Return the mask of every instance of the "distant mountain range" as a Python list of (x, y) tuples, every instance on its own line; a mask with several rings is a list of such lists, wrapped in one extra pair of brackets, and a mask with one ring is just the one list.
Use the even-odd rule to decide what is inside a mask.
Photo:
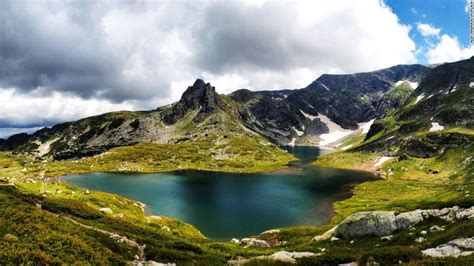
[[(228, 134), (258, 138), (257, 145), (272, 143), (280, 145), (334, 145), (342, 139), (355, 132), (367, 134), (366, 140), (382, 132), (392, 132), (396, 135), (428, 128), (438, 124), (445, 128), (458, 126), (473, 127), (473, 107), (472, 91), (474, 76), (474, 58), (463, 61), (440, 65), (432, 69), (422, 65), (400, 65), (372, 72), (343, 75), (322, 75), (305, 88), (292, 90), (262, 91), (238, 90), (228, 95), (219, 95), (212, 85), (199, 79), (185, 91), (178, 102), (149, 111), (135, 112), (128, 111), (108, 113), (41, 129), (33, 134), (22, 133), (0, 141), (0, 149), (30, 154), (41, 158), (66, 159), (84, 157), (102, 153), (114, 147), (132, 145), (142, 142), (169, 143), (189, 142), (198, 137), (212, 135), (223, 137)], [(374, 147), (390, 140), (386, 138), (373, 143)], [(394, 123), (387, 124), (386, 117), (396, 117)]]

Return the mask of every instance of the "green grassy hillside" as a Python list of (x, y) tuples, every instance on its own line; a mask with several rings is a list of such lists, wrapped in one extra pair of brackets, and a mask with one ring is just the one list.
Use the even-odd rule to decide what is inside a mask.
[[(472, 122), (474, 118), (474, 94), (470, 84), (474, 63), (473, 59), (442, 65), (436, 68), (407, 99), (403, 108), (382, 119), (375, 121), (364, 140), (352, 146), (349, 150), (326, 155), (316, 160), (315, 165), (329, 167), (375, 171), (381, 174), (385, 180), (362, 184), (355, 187), (353, 198), (335, 204), (338, 216), (334, 219), (338, 220), (355, 211), (368, 210), (407, 210), (445, 204), (471, 204), (473, 200), (471, 193), (473, 187), (472, 180), (474, 176), (474, 128)], [(458, 73), (455, 80), (451, 73)]]

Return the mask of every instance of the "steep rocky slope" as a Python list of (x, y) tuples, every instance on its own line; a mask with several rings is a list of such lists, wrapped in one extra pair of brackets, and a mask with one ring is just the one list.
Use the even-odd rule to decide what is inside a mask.
[(239, 112), (242, 120), (253, 129), (272, 140), (282, 144), (316, 145), (321, 144), (320, 134), (331, 133), (340, 133), (358, 129), (363, 122), (367, 122), (375, 118), (383, 117), (388, 109), (397, 109), (401, 104), (389, 97), (389, 91), (404, 81), (410, 81), (415, 88), (418, 82), (430, 72), (429, 68), (419, 65), (400, 65), (378, 71), (348, 75), (323, 75), (305, 88), (297, 90), (268, 91), (254, 92), (247, 90), (239, 90), (231, 94), (232, 99), (240, 104)]
[[(10, 137), (2, 147), (7, 150), (13, 149), (20, 152), (29, 153), (41, 157), (51, 157), (55, 159), (61, 159), (78, 158), (102, 153), (114, 147), (134, 145), (143, 142), (159, 144), (170, 144), (198, 142), (203, 139), (213, 138), (213, 148), (217, 148), (228, 142), (232, 142), (233, 138), (243, 139), (256, 147), (276, 147), (256, 133), (246, 128), (237, 118), (234, 112), (232, 103), (217, 94), (215, 88), (201, 80), (197, 80), (194, 84), (187, 89), (180, 100), (175, 104), (144, 112), (114, 112), (57, 125), (50, 128), (44, 128), (31, 135), (20, 134)], [(216, 156), (224, 151), (216, 151)]]

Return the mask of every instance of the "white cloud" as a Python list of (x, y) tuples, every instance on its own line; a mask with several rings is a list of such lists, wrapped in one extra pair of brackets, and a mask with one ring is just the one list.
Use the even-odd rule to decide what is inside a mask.
[[(410, 27), (400, 24), (397, 17), (383, 2), (376, 0), (356, 1), (358, 2), (341, 1), (271, 2), (266, 2), (260, 6), (232, 4), (217, 4), (206, 9), (204, 21), (197, 33), (198, 37), (198, 47), (196, 55), (200, 67), (215, 75), (239, 75), (249, 82), (250, 87), (263, 89), (296, 88), (307, 85), (319, 75), (332, 69), (344, 73), (372, 70), (397, 64), (415, 62), (415, 45), (408, 35)], [(309, 77), (306, 73), (313, 73)]]
[(83, 99), (79, 97), (58, 92), (55, 92), (50, 95), (40, 95), (36, 92), (25, 94), (16, 92), (15, 89), (0, 89), (0, 126), (7, 124), (11, 127), (13, 126), (20, 127), (32, 125), (50, 125), (54, 122), (75, 120), (86, 116), (90, 116), (107, 112), (122, 110), (133, 110), (138, 108), (134, 104), (125, 102), (118, 104), (109, 102), (111, 101), (100, 99)]
[(435, 27), (429, 24), (423, 23), (417, 23), (417, 28), (421, 35), (426, 36), (424, 37), (432, 36), (439, 37), (439, 36), (441, 29)]
[(411, 11), (413, 14), (417, 14), (419, 12), (414, 8), (412, 6)]
[(465, 11), (466, 13), (470, 13), (471, 4), (470, 3), (471, 0), (466, 0)]
[(400, 23), (393, 11), (380, 0), (348, 1), (344, 0), (286, 1), (207, 2), (159, 1), (117, 1), (69, 3), (52, 0), (43, 5), (26, 2), (10, 1), (0, 13), (7, 21), (4, 38), (0, 38), (1, 58), (0, 72), (5, 75), (0, 81), (0, 121), (9, 121), (13, 124), (28, 124), (54, 120), (63, 121), (119, 109), (145, 109), (176, 101), (184, 90), (197, 78), (203, 78), (215, 85), (218, 92), (227, 93), (239, 88), (268, 89), (299, 88), (305, 86), (324, 73), (347, 73), (373, 70), (398, 64), (415, 62), (415, 43), (409, 37), (410, 27)]
[(474, 46), (470, 45), (472, 46), (466, 48), (461, 45), (457, 39), (457, 38), (445, 34), (440, 37), (438, 42), (428, 49), (426, 56), (428, 63), (439, 63), (450, 62), (464, 59), (469, 58), (474, 55)]

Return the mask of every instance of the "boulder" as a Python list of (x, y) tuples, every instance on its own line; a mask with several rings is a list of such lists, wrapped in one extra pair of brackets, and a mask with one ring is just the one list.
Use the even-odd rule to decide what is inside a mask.
[(307, 257), (315, 256), (315, 254), (311, 252), (294, 252), (281, 251), (274, 253), (266, 258), (269, 259), (277, 261), (293, 263), (296, 263), (296, 259), (300, 258)]
[(100, 211), (107, 214), (111, 214), (114, 212), (109, 208), (100, 208), (99, 211)]
[(436, 257), (452, 257), (465, 256), (473, 254), (474, 250), (474, 238), (459, 238), (461, 239), (456, 239), (449, 242), (441, 245), (437, 247), (424, 250), (422, 252), (425, 256)]
[(270, 247), (270, 246), (266, 241), (258, 239), (256, 239), (252, 241), (248, 244), (248, 246), (265, 247)]
[(426, 239), (422, 237), (419, 237), (415, 239), (415, 242), (421, 243), (425, 241), (426, 241)]
[(424, 220), (421, 210), (416, 210), (414, 211), (413, 211), (402, 213), (396, 216), (396, 224), (398, 229), (405, 229), (410, 227)]
[(248, 245), (251, 241), (255, 240), (257, 238), (244, 238), (240, 240), (240, 244)]
[(266, 241), (255, 238), (243, 238), (240, 242), (241, 245), (246, 245), (246, 247), (254, 246), (259, 247), (270, 247), (271, 245), (267, 242)]
[(397, 229), (396, 219), (395, 212), (391, 211), (375, 211), (371, 212), (362, 212), (356, 213), (348, 217), (340, 224), (336, 227), (334, 234), (336, 237), (347, 238), (351, 238), (364, 236), (369, 235), (385, 236), (389, 235)]
[(431, 232), (436, 232), (443, 231), (445, 230), (445, 226), (440, 226), (442, 227), (435, 225), (434, 225), (430, 227), (429, 230)]
[(260, 256), (248, 259), (240, 258), (233, 260), (228, 261), (229, 266), (230, 265), (246, 265), (254, 260), (270, 260), (282, 262), (291, 263), (293, 264), (297, 262), (297, 259), (305, 257), (317, 256), (319, 254), (317, 254), (310, 252), (295, 252), (279, 251), (267, 256)]
[(147, 262), (141, 264), (137, 264), (137, 265), (152, 266), (176, 266), (176, 264), (174, 263), (161, 263), (150, 260), (149, 261), (145, 261)]

